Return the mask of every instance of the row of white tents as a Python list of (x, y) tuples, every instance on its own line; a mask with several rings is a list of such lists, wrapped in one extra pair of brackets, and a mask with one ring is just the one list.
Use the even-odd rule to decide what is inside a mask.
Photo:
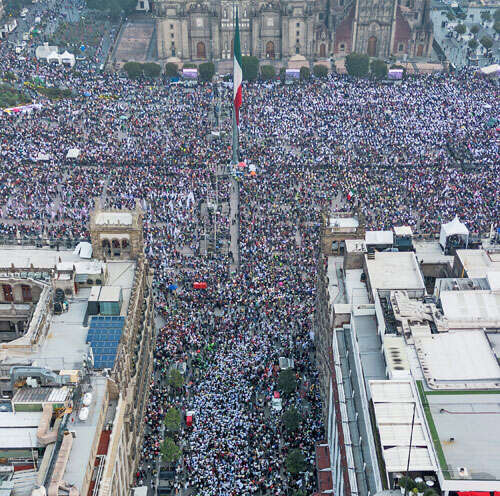
[(46, 42), (42, 45), (37, 47), (35, 51), (36, 58), (39, 60), (44, 60), (48, 63), (54, 63), (60, 65), (66, 65), (70, 67), (74, 66), (76, 61), (74, 55), (66, 51), (60, 54), (58, 52), (58, 46), (49, 46)]

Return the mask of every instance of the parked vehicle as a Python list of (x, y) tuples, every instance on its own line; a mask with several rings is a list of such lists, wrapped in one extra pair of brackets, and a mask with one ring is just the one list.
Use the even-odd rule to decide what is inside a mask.
[(20, 17), (23, 18), (25, 18), (26, 17), (28, 13), (28, 9), (27, 8), (23, 8), (20, 13)]

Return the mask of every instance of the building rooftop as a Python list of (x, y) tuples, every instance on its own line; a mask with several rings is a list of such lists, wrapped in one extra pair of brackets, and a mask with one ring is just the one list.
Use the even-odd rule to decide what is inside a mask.
[(444, 316), (448, 319), (450, 328), (476, 328), (480, 327), (493, 328), (500, 328), (500, 293), (496, 293), (486, 290), (478, 290), (476, 291), (441, 291), (440, 298)]
[(103, 408), (106, 394), (106, 390), (107, 378), (100, 376), (92, 376), (91, 382), (93, 399), (89, 408), (89, 414), (87, 420), (81, 421), (78, 416), (78, 411), (74, 411), (69, 422), (70, 429), (75, 432), (75, 436), (70, 455), (64, 474), (64, 480), (71, 484), (75, 484), (77, 488), (81, 489), (87, 466), (82, 461), (89, 460), (94, 438), (100, 436), (100, 432), (96, 431)]
[(415, 339), (417, 353), (429, 387), (433, 388), (465, 389), (500, 388), (500, 367), (484, 331), (461, 331), (442, 333), (419, 337)]
[[(447, 469), (444, 475), (452, 479), (465, 479), (500, 481), (500, 424), (499, 420), (500, 410), (500, 394), (478, 394), (457, 392), (457, 394), (452, 394), (448, 391), (442, 394), (424, 393), (429, 406), (432, 418), (443, 454), (441, 461)], [(465, 468), (466, 472), (463, 477), (459, 473), (460, 468)]]
[(488, 272), (500, 272), (500, 253), (488, 252), (484, 250), (465, 249), (456, 251), (456, 256), (460, 261), (469, 278), (483, 278), (487, 277)]
[(38, 427), (40, 420), (42, 416), (42, 411), (38, 412), (19, 412), (15, 413), (11, 412), (0, 412), (0, 429), (7, 427), (7, 428), (22, 427)]
[(26, 248), (13, 245), (14, 246), (0, 246), (0, 268), (10, 268), (13, 263), (15, 268), (30, 268), (31, 265), (36, 268), (45, 269), (53, 269), (61, 262), (69, 262), (76, 263), (81, 262), (80, 256), (75, 254), (70, 250), (62, 250), (58, 251), (48, 248)]
[(377, 252), (374, 259), (370, 259), (365, 254), (365, 261), (372, 290), (381, 290), (400, 289), (417, 290), (425, 292), (425, 284), (417, 262), (413, 252)]
[(413, 239), (413, 245), (418, 261), (427, 264), (449, 264), (450, 268), (453, 263), (453, 256), (444, 255), (443, 250), (437, 240), (433, 241), (425, 240), (419, 240)]
[(125, 212), (101, 212), (96, 215), (95, 223), (100, 225), (104, 224), (119, 225), (132, 225), (132, 214)]
[(37, 427), (14, 427), (10, 428), (4, 428), (0, 429), (0, 446), (4, 449), (15, 449), (38, 448), (40, 445), (37, 438)]
[(367, 245), (392, 245), (394, 240), (394, 235), (392, 231), (366, 231), (365, 236), (365, 241)]

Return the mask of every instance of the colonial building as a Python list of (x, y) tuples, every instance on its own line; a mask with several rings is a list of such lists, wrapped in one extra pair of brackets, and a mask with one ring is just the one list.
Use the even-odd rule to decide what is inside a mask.
[(155, 331), (152, 286), (153, 273), (145, 257), (142, 230), (142, 211), (139, 205), (133, 210), (101, 210), (97, 204), (91, 215), (90, 230), (92, 244), (81, 242), (76, 251), (43, 247), (0, 247), (0, 457), (0, 472), (12, 493), (59, 496), (66, 494), (73, 496), (129, 496), (139, 464), (145, 428), (143, 418), (149, 395), (149, 385), (152, 374)]
[[(243, 0), (238, 3), (242, 55), (255, 55), (260, 59), (279, 59), (286, 60), (295, 55), (300, 55), (310, 59), (326, 59), (347, 54), (354, 51), (368, 54), (373, 57), (402, 56), (427, 56), (432, 47), (432, 25), (429, 19), (429, 0), (312, 0), (273, 0), (268, 2), (260, 0)], [(157, 40), (158, 58), (163, 59), (175, 58), (194, 61), (231, 59), (232, 54), (233, 20), (233, 3), (226, 0), (206, 0), (195, 2), (183, 0), (156, 0), (150, 4), (157, 21)], [(141, 3), (141, 11), (145, 4)]]

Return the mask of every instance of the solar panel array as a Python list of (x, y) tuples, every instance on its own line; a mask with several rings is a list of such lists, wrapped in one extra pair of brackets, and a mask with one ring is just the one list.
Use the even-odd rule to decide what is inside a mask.
[(124, 326), (125, 318), (121, 316), (92, 316), (89, 329), (87, 336), (87, 342), (90, 343), (94, 357), (94, 368), (98, 369), (109, 368), (113, 368), (117, 352), (118, 344), (120, 340)]

